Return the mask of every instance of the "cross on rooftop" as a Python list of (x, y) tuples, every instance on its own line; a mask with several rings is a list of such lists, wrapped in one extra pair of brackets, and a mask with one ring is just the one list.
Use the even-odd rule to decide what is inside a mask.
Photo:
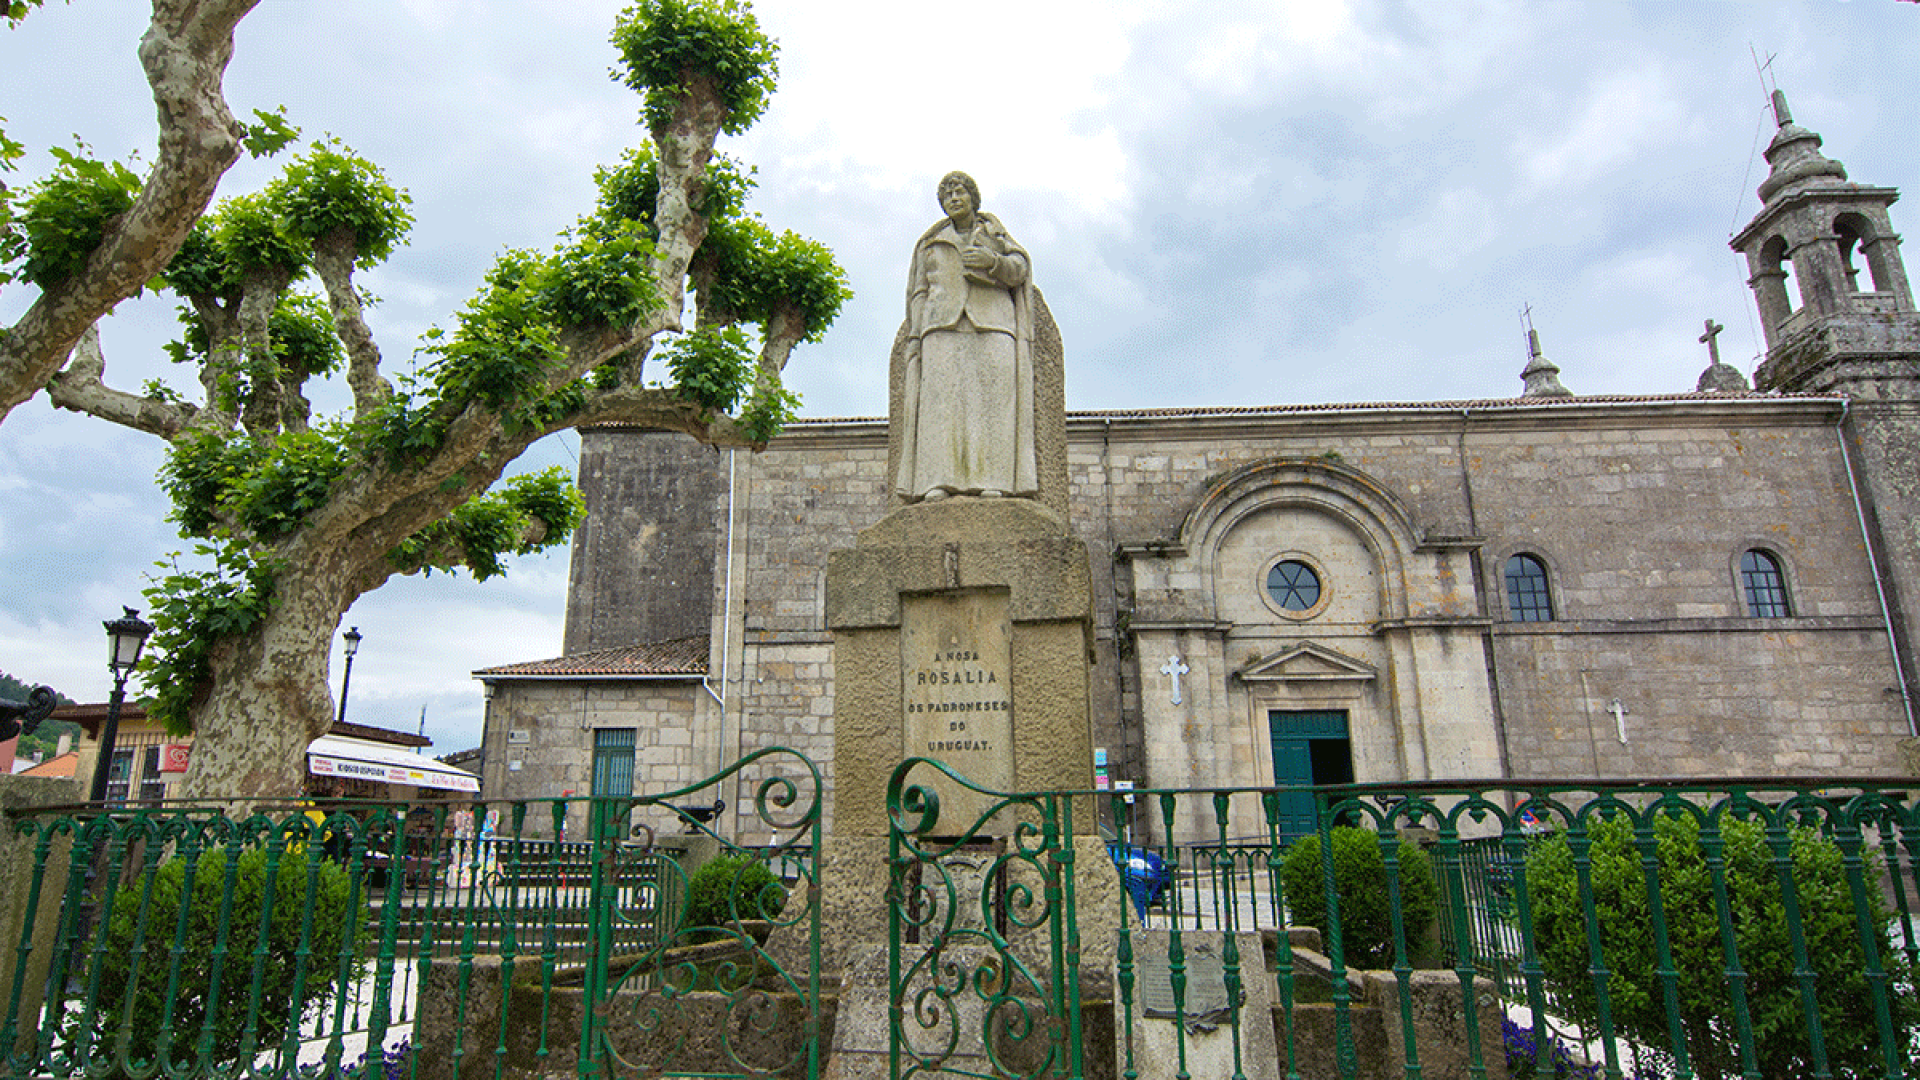
[(1711, 363), (1716, 366), (1721, 363), (1717, 346), (1717, 335), (1725, 329), (1724, 325), (1716, 323), (1709, 317), (1705, 322), (1705, 333), (1697, 340), (1709, 346)]

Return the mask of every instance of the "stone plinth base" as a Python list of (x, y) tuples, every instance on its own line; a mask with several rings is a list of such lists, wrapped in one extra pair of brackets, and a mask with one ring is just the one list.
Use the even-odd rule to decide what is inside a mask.
[[(1242, 994), (1238, 1011), (1189, 1014), (1185, 1039), (1184, 1074), (1196, 1077), (1245, 1077), (1249, 1080), (1278, 1080), (1282, 1065), (1272, 1022), (1274, 981), (1267, 968), (1260, 932), (1235, 934)], [(1146, 1013), (1151, 1001), (1141, 978), (1136, 980), (1131, 1025), (1115, 1018), (1115, 1059), (1121, 1069), (1133, 1068), (1141, 1077), (1172, 1077), (1182, 1072), (1180, 1019)], [(1133, 930), (1132, 935), (1136, 972), (1167, 965), (1171, 934), (1163, 930)], [(1225, 935), (1219, 932), (1192, 931), (1181, 934), (1185, 963), (1194, 971), (1203, 955), (1213, 958), (1215, 971), (1224, 954)], [(1187, 1004), (1213, 1005), (1213, 996), (1189, 981), (1193, 995)], [(1238, 1033), (1232, 1028), (1235, 1015), (1241, 1020)]]

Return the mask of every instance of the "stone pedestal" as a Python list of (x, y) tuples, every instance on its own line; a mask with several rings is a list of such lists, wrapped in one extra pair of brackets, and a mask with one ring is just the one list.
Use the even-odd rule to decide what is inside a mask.
[[(1031, 500), (955, 497), (901, 507), (861, 534), (855, 548), (832, 553), (827, 576), (827, 622), (835, 640), (835, 749), (832, 769), (833, 827), (820, 852), (824, 966), (843, 973), (840, 1001), (849, 1020), (836, 1039), (834, 1076), (855, 1076), (884, 1062), (888, 1045), (886, 957), (889, 930), (888, 785), (900, 762), (913, 756), (938, 760), (969, 782), (964, 785), (924, 766), (911, 780), (935, 791), (939, 817), (925, 837), (1006, 837), (1013, 829), (1010, 813), (983, 820), (1000, 792), (1087, 790), (1093, 785), (1087, 678), (1091, 656), (1091, 600), (1087, 550), (1056, 513)], [(1120, 902), (1117, 880), (1095, 831), (1092, 798), (1074, 808), (1072, 850), (1081, 950), (1075, 971), (1042, 974), (1042, 978), (1079, 978), (1091, 997), (1104, 997), (1113, 953), (1112, 927)], [(1014, 934), (1013, 949), (1026, 960), (1025, 934)], [(969, 907), (981, 903), (977, 893), (955, 901)], [(977, 936), (956, 948), (981, 949)], [(962, 1046), (959, 1061), (980, 1049)]]
[[(842, 960), (842, 941), (884, 941), (887, 787), (895, 768), (908, 756), (938, 759), (982, 788), (1013, 792), (1092, 788), (1092, 751), (1088, 707), (1088, 670), (1091, 653), (1091, 598), (1086, 548), (1056, 515), (1030, 500), (954, 498), (902, 507), (860, 534), (856, 548), (832, 553), (827, 576), (827, 622), (834, 636), (835, 720), (832, 835), (822, 859), (827, 948), (834, 965)], [(987, 797), (924, 773), (941, 799), (936, 836), (960, 836), (991, 803)], [(1094, 830), (1090, 804), (1077, 828)]]
[[(1091, 787), (1091, 740), (1088, 712), (1088, 668), (1091, 658), (1091, 598), (1086, 548), (1053, 513), (1028, 500), (955, 498), (903, 507), (859, 535), (857, 547), (830, 555), (827, 580), (827, 623), (834, 636), (835, 687), (834, 822), (839, 835), (886, 835), (886, 785), (897, 763), (910, 755), (940, 759), (982, 786), (1011, 791)], [(980, 809), (983, 803), (955, 793), (960, 805), (943, 804), (941, 834), (959, 834), (967, 808)]]
[[(42, 872), (37, 905), (28, 903), (34, 891), (37, 832), (19, 832), (13, 819), (4, 819), (6, 828), (0, 830), (0, 944), (0, 994), (8, 994), (17, 982), (23, 989), (17, 1013), (21, 1020), (14, 1047), (0, 1046), (0, 1056), (10, 1052), (31, 1054), (50, 964), (55, 952), (62, 903), (68, 883), (72, 838), (64, 834), (53, 837)], [(85, 791), (76, 780), (0, 776), (0, 811), (30, 813), (43, 808), (79, 802)], [(23, 937), (30, 939), (30, 949), (20, 950)], [(0, 1005), (0, 1023), (5, 1019), (4, 1005)], [(50, 825), (41, 822), (41, 830), (50, 832)]]

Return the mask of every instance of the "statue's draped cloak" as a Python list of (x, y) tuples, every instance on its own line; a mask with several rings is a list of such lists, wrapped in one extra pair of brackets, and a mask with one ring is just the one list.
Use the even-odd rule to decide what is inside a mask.
[[(962, 243), (950, 220), (935, 223), (916, 242), (908, 284), (907, 307), (908, 332), (900, 422), (901, 454), (894, 482), (897, 493), (912, 502), (937, 489), (963, 494), (993, 488), (1015, 496), (1035, 496), (1039, 489), (1034, 430), (1035, 385), (1032, 354), (1033, 314), (1030, 258), (993, 215), (976, 212), (975, 233), (983, 232), (997, 254), (1023, 264), (1019, 282), (1013, 286), (976, 279), (940, 282), (941, 288), (930, 288), (931, 257), (935, 246), (952, 246), (956, 258)], [(959, 352), (976, 348), (990, 354), (996, 332), (1008, 333), (1012, 343), (1011, 395), (989, 425), (968, 430), (967, 438), (982, 440), (989, 449), (1011, 448), (1010, 470), (999, 478), (970, 476), (951, 445), (933, 446), (942, 423), (922, 420), (924, 414), (947, 405), (937, 398), (940, 382), (926, 379), (924, 348), (928, 338), (943, 335), (965, 336), (969, 341), (954, 344)], [(979, 314), (970, 309), (969, 297), (986, 301), (975, 290), (1005, 290), (1012, 300), (1012, 326), (1001, 326), (990, 302)]]

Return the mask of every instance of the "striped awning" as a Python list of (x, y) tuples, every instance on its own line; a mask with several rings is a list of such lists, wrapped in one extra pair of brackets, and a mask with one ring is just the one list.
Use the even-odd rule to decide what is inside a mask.
[(475, 793), (480, 789), (479, 778), (473, 773), (391, 745), (352, 737), (329, 735), (314, 740), (308, 747), (309, 774), (320, 776), (336, 776), (376, 782)]

